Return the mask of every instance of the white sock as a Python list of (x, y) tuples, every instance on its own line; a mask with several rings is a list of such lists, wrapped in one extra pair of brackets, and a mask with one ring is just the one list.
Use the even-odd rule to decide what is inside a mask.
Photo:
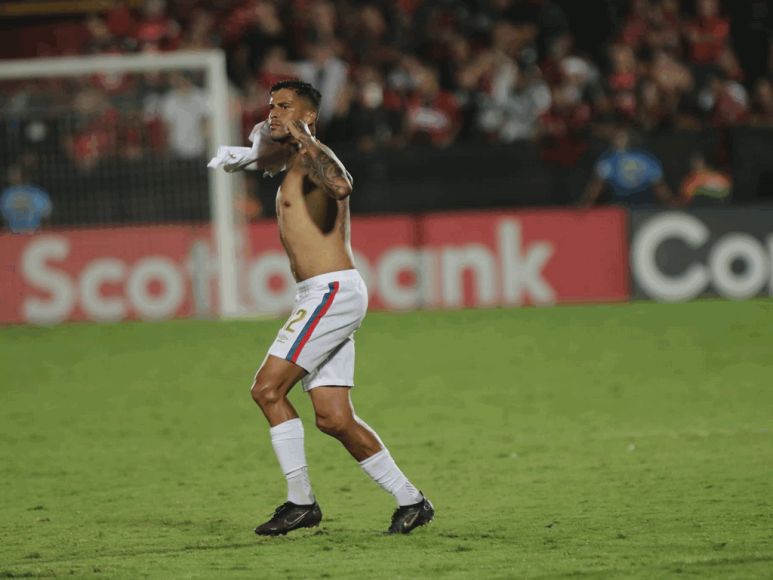
[(312, 492), (308, 474), (304, 448), (304, 429), (300, 419), (296, 418), (280, 424), (270, 429), (272, 444), (276, 453), (281, 468), (287, 480), (288, 488), (287, 501), (300, 505), (307, 505), (315, 503), (315, 497)]
[(359, 463), (363, 470), (383, 489), (394, 496), (399, 506), (411, 505), (422, 501), (423, 496), (407, 479), (397, 466), (386, 448)]

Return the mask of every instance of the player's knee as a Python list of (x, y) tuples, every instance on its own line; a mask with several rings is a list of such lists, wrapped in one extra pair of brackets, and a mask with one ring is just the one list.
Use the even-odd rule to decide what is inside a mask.
[(324, 414), (317, 414), (316, 419), (316, 425), (318, 429), (324, 433), (337, 438), (345, 435), (349, 430), (351, 426), (351, 418), (348, 414), (341, 412), (332, 412)]
[(264, 380), (256, 379), (251, 389), (251, 395), (254, 401), (262, 408), (276, 404), (281, 398), (277, 382)]

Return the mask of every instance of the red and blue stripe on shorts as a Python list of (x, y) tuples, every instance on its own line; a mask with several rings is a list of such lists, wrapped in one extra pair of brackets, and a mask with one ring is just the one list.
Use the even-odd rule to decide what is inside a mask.
[(304, 326), (296, 340), (293, 344), (285, 360), (296, 363), (298, 357), (320, 320), (326, 313), (329, 309), (339, 289), (339, 282), (332, 282), (328, 284), (329, 291), (323, 297), (321, 302), (314, 311), (311, 317)]

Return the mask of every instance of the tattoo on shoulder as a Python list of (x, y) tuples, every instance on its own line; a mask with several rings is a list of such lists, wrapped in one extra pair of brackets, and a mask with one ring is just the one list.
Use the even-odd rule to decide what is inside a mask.
[(301, 162), (303, 167), (309, 168), (309, 176), (313, 182), (327, 190), (337, 197), (345, 197), (351, 191), (351, 184), (348, 177), (348, 172), (346, 172), (337, 160), (332, 157), (321, 148), (314, 156), (307, 154), (303, 155)]

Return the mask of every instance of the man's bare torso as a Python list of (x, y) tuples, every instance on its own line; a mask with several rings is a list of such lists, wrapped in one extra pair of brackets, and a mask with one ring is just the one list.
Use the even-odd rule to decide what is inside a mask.
[(351, 269), (355, 267), (351, 249), (350, 236), (349, 198), (337, 201), (308, 179), (308, 170), (296, 162), (286, 175), (277, 193), (276, 204), (280, 238), (289, 258), (292, 274), (297, 282), (329, 272)]

